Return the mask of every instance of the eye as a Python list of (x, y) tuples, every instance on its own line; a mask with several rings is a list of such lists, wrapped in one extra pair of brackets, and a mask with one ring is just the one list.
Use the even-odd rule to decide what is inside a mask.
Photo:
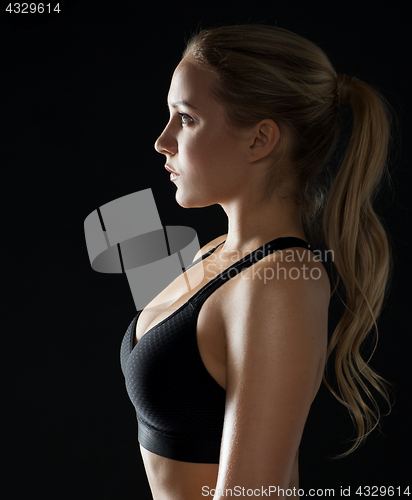
[(188, 124), (189, 123), (193, 121), (193, 118), (189, 115), (185, 113), (178, 113), (179, 117), (180, 115), (182, 125)]

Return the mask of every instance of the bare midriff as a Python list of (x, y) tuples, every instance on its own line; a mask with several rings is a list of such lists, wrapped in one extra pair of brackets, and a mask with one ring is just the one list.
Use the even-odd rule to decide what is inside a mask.
[[(141, 452), (149, 483), (151, 488), (154, 500), (203, 500), (206, 498), (213, 499), (213, 491), (216, 487), (219, 468), (219, 464), (208, 464), (181, 462), (169, 459), (156, 455), (140, 446)], [(293, 471), (288, 488), (298, 490), (299, 484), (298, 461), (298, 453), (295, 459)], [(269, 485), (261, 485), (267, 488)], [(242, 487), (242, 484), (236, 486)]]

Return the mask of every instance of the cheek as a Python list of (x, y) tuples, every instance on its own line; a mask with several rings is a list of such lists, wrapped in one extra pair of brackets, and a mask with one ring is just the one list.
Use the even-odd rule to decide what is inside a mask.
[(221, 169), (233, 160), (235, 150), (229, 138), (225, 137), (223, 133), (218, 129), (206, 134), (200, 134), (194, 138), (187, 150), (188, 155), (193, 162), (193, 166), (196, 170), (201, 169), (213, 170), (218, 168)]
[(201, 172), (212, 168), (215, 163), (217, 155), (216, 154), (216, 146), (217, 146), (215, 137), (208, 135), (199, 133), (199, 134), (193, 136), (185, 143), (181, 149), (181, 159), (191, 171), (195, 171), (201, 174)]

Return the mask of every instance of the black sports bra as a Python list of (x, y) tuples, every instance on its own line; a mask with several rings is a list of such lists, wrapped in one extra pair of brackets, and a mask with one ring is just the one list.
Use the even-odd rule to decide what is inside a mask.
[[(138, 423), (138, 440), (142, 447), (163, 457), (186, 462), (218, 464), (225, 412), (225, 398), (226, 392), (214, 379), (205, 368), (198, 349), (196, 333), (197, 318), (202, 305), (209, 296), (227, 280), (273, 252), (292, 247), (301, 247), (310, 249), (310, 245), (300, 238), (292, 237), (285, 237), (276, 239), (260, 247), (223, 271), (198, 291), (184, 304), (167, 317), (145, 333), (133, 348), (136, 326), (141, 310), (128, 327), (121, 346), (121, 366), (125, 377), (127, 391), (136, 411)], [(213, 253), (223, 242), (189, 265), (186, 270)]]

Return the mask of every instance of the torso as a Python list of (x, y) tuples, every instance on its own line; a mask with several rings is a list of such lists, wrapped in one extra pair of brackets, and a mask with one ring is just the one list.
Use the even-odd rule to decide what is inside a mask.
[[(146, 306), (140, 315), (136, 327), (136, 343), (144, 334), (170, 315), (189, 300), (192, 296), (220, 273), (236, 261), (224, 262), (218, 261), (213, 252), (209, 257), (199, 262), (184, 273), (177, 278)], [(223, 303), (236, 279), (232, 278), (207, 298), (199, 313), (196, 331), (199, 349), (204, 365), (212, 377), (225, 389), (226, 385), (225, 361), (226, 357), (221, 320)], [(217, 246), (226, 237), (222, 237), (214, 241), (209, 250)], [(192, 283), (197, 283), (193, 289), (188, 290), (187, 282)]]
[[(140, 446), (141, 452), (152, 493), (155, 500), (195, 500), (205, 498), (202, 494), (202, 487), (208, 486), (209, 490), (215, 488), (218, 474), (218, 464), (204, 464), (176, 461), (155, 454)], [(210, 295), (202, 305), (197, 319), (196, 332), (198, 347), (204, 366), (209, 373), (222, 388), (226, 389), (226, 359), (224, 319), (228, 314), (232, 313), (235, 306), (231, 298), (236, 287), (247, 286), (248, 279), (239, 279), (240, 274), (227, 281)], [(177, 278), (172, 283), (147, 305), (140, 315), (136, 327), (135, 342), (141, 339), (143, 335), (183, 305), (199, 290), (219, 274), (243, 257), (237, 256), (230, 260), (222, 260), (219, 256), (219, 247), (213, 254), (197, 263)], [(298, 487), (298, 456), (297, 455), (289, 488)], [(226, 234), (210, 243), (203, 253), (204, 254), (225, 240)], [(321, 268), (326, 287), (330, 285), (322, 264), (309, 261), (308, 265)], [(241, 274), (253, 272), (252, 267), (243, 270)], [(188, 290), (188, 283), (197, 283), (194, 288)]]

